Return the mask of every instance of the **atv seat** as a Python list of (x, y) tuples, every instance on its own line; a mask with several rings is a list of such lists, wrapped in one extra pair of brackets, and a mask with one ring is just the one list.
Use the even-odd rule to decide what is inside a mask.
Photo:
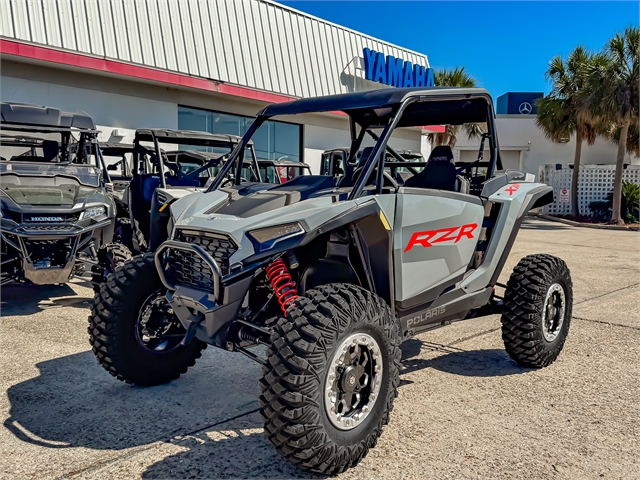
[(373, 147), (365, 147), (360, 153), (355, 167), (346, 162), (347, 170), (343, 176), (338, 183), (338, 188), (353, 187), (356, 181), (359, 176), (361, 171), (366, 164), (373, 150)]
[(462, 177), (457, 175), (453, 153), (449, 146), (442, 145), (434, 148), (429, 157), (427, 164), (419, 174), (407, 179), (404, 183), (405, 187), (432, 189), (451, 191), (456, 191), (462, 193), (469, 193), (469, 185), (467, 180)]

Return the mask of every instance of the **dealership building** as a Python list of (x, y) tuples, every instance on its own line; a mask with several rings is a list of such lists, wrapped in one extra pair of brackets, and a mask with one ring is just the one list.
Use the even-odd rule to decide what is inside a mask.
[[(136, 128), (163, 128), (200, 130), (242, 135), (255, 114), (267, 104), (299, 98), (401, 86), (430, 85), (434, 79), (426, 56), (266, 0), (95, 0), (16, 0), (0, 2), (1, 100), (40, 104), (67, 110), (83, 110), (92, 116), (101, 131), (101, 141), (130, 142)], [(275, 159), (283, 157), (308, 162), (316, 172), (322, 151), (349, 145), (348, 118), (336, 112), (283, 118), (268, 122), (254, 137), (258, 158)], [(426, 135), (442, 126), (399, 129), (392, 142), (393, 147), (429, 153), (430, 147)]]
[[(51, 106), (66, 110), (83, 110), (91, 115), (101, 131), (101, 141), (130, 142), (136, 128), (164, 128), (197, 130), (242, 135), (255, 114), (267, 104), (299, 98), (401, 86), (431, 85), (434, 77), (426, 55), (391, 44), (267, 0), (16, 0), (0, 2), (0, 99)], [(562, 143), (550, 143), (535, 123), (535, 101), (542, 93), (509, 92), (496, 99), (498, 133), (504, 168), (518, 168), (538, 175), (541, 164), (572, 164), (575, 145), (573, 137)], [(288, 158), (308, 162), (317, 174), (322, 151), (349, 145), (348, 121), (346, 115), (335, 112), (282, 118), (267, 122), (254, 137), (258, 157), (268, 159)], [(427, 134), (444, 130), (441, 126), (398, 129), (390, 144), (396, 148), (419, 151), (427, 158), (431, 148)], [(582, 164), (615, 164), (616, 146), (599, 138), (594, 146), (583, 145)], [(462, 132), (453, 150), (456, 160), (468, 161), (478, 157), (479, 139), (468, 140)], [(639, 164), (639, 158), (630, 155), (626, 163)]]

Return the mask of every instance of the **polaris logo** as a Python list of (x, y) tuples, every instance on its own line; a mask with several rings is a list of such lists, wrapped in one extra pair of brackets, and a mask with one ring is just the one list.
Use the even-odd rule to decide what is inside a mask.
[(49, 217), (37, 216), (32, 216), (29, 220), (33, 222), (64, 222), (64, 219), (61, 217), (52, 217), (54, 216)]
[(420, 315), (418, 315), (408, 320), (407, 327), (414, 326), (423, 322), (431, 318), (441, 315), (446, 312), (446, 307), (442, 306), (443, 307), (438, 307), (424, 312)]

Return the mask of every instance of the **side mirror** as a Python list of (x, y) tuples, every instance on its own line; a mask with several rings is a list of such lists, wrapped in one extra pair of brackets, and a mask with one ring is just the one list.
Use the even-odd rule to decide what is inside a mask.
[(114, 164), (111, 164), (107, 166), (107, 170), (110, 171), (117, 171), (118, 169), (118, 165)]

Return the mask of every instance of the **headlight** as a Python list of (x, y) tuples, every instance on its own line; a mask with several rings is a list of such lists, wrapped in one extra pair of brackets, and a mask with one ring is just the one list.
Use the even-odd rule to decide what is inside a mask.
[(84, 219), (106, 214), (106, 208), (103, 206), (98, 206), (94, 207), (90, 207), (86, 209), (83, 213), (80, 219)]
[(272, 247), (277, 242), (296, 235), (304, 233), (304, 228), (297, 222), (259, 229), (248, 232), (248, 235), (260, 244), (260, 251), (262, 251)]

